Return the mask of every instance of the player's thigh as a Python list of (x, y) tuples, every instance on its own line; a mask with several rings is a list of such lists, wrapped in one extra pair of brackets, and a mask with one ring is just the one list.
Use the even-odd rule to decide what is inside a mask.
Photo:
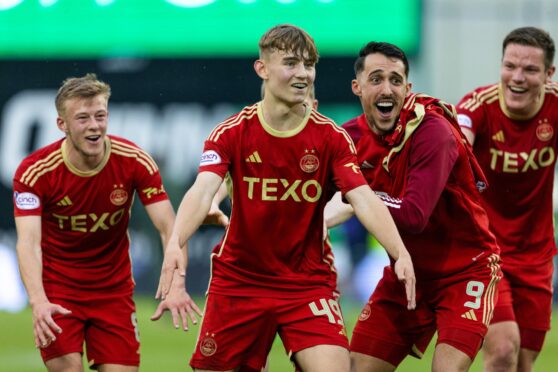
[(485, 337), (483, 345), (483, 351), (485, 354), (485, 360), (492, 361), (510, 358), (516, 361), (520, 346), (520, 336), (519, 329), (515, 321), (502, 321), (504, 322), (492, 323), (489, 326), (488, 331)]
[(467, 354), (450, 345), (444, 344), (438, 344), (434, 352), (432, 367), (432, 372), (467, 372), (472, 363), (472, 359)]
[(435, 332), (434, 312), (421, 300), (421, 294), (419, 289), (418, 295), (417, 308), (412, 311), (407, 310), (407, 302), (404, 288), (391, 271), (386, 269), (383, 277), (376, 288), (369, 301), (364, 307), (353, 331), (351, 342), (351, 351), (382, 360), (397, 367), (408, 354), (421, 358)]
[[(348, 341), (342, 312), (336, 296), (332, 294), (308, 298), (296, 299), (280, 299), (276, 300), (276, 311), (278, 318), (278, 331), (288, 355), (294, 355), (300, 351), (320, 345), (331, 345), (340, 347), (342, 349), (348, 350)], [(318, 348), (314, 350), (322, 350)]]
[[(139, 354), (140, 346), (139, 329), (133, 300), (131, 295), (91, 300), (87, 314), (89, 324), (86, 330), (85, 340), (88, 364), (97, 367), (109, 364), (135, 367), (139, 366), (140, 358)], [(117, 367), (112, 367), (112, 371)]]
[(491, 319), (497, 296), (497, 285), (501, 277), (501, 274), (498, 267), (491, 267), (480, 262), (474, 266), (463, 272), (444, 278), (438, 279), (432, 282), (432, 300), (431, 305), (435, 310), (438, 334), (437, 344), (447, 344), (466, 354), (473, 361), (479, 350)]
[(277, 330), (277, 322), (274, 312), (275, 304), (273, 299), (249, 297), (235, 297), (212, 294), (208, 294), (196, 347), (190, 362), (191, 367), (197, 370), (217, 371), (243, 369), (259, 371), (264, 367)]
[(140, 369), (136, 366), (130, 366), (114, 364), (103, 364), (98, 367), (98, 371), (101, 372), (138, 372), (139, 370)]
[(318, 345), (312, 347), (306, 348), (296, 353), (294, 357), (297, 366), (304, 372), (349, 372), (350, 368), (349, 350), (341, 346), (331, 345)]
[(49, 361), (54, 359), (61, 358), (56, 364), (57, 365), (66, 361), (70, 364), (74, 357), (64, 358), (67, 355), (76, 353), (80, 355), (79, 360), (79, 365), (81, 365), (81, 355), (83, 351), (83, 345), (85, 337), (86, 316), (83, 311), (86, 306), (77, 302), (51, 297), (51, 302), (58, 304), (72, 311), (72, 313), (64, 316), (59, 314), (52, 315), (54, 320), (62, 330), (62, 333), (56, 335), (56, 340), (47, 347), (40, 349), (41, 356), (45, 364)]
[(381, 359), (364, 354), (356, 352), (351, 351), (350, 355), (351, 361), (351, 371), (358, 372), (368, 372), (372, 371), (377, 372), (391, 372), (395, 371), (396, 367), (390, 363)]
[(553, 269), (552, 260), (543, 265), (533, 265), (528, 268), (522, 267), (511, 267), (508, 271), (508, 277), (511, 285), (511, 289), (515, 318), (520, 330), (521, 348), (536, 351), (540, 351), (542, 347), (546, 333), (550, 328), (552, 312), (552, 279)]
[(53, 358), (45, 362), (45, 364), (49, 372), (83, 372), (82, 359), (82, 355), (79, 353), (70, 353), (57, 357)]

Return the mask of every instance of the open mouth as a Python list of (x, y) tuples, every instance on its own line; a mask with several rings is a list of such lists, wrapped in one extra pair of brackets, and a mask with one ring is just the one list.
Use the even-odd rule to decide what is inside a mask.
[(92, 136), (87, 136), (85, 137), (88, 142), (96, 143), (100, 140), (101, 136), (102, 135), (90, 135)]
[(395, 105), (393, 101), (381, 101), (377, 103), (376, 102), (376, 106), (382, 115), (390, 115), (393, 110)]
[(512, 93), (521, 94), (527, 92), (528, 89), (527, 88), (523, 88), (514, 86), (508, 86), (510, 90)]
[(305, 89), (307, 86), (307, 84), (303, 83), (296, 83), (292, 85), (295, 88), (301, 90)]

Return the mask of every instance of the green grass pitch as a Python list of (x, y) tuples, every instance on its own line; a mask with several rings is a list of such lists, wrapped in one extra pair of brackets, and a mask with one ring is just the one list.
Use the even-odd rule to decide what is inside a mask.
[[(178, 371), (189, 371), (188, 361), (195, 344), (197, 333), (197, 326), (193, 326), (189, 332), (174, 329), (171, 323), (169, 314), (165, 314), (164, 318), (156, 322), (151, 322), (149, 318), (156, 306), (156, 301), (144, 297), (136, 298), (142, 345), (142, 354), (140, 370), (145, 372)], [(25, 372), (46, 371), (38, 352), (34, 347), (31, 324), (31, 313), (29, 307), (25, 311), (15, 314), (0, 312), (0, 372)], [(536, 364), (536, 371), (541, 372), (557, 371), (558, 363), (558, 330), (558, 312), (554, 311), (553, 328), (548, 334), (544, 348)], [(294, 371), (286, 356), (280, 340), (277, 339), (270, 355), (270, 371)], [(429, 371), (432, 355), (434, 342), (432, 342), (424, 359), (420, 360), (409, 357), (405, 360), (398, 370), (404, 372)], [(342, 303), (348, 329), (351, 330), (360, 310), (360, 306), (348, 303)], [(470, 371), (481, 371), (480, 354)], [(198, 305), (203, 306), (203, 300), (198, 300)]]

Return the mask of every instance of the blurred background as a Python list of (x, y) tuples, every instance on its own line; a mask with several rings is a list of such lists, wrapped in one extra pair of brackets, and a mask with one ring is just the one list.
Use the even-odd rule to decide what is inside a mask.
[[(54, 96), (63, 79), (92, 72), (111, 85), (109, 132), (132, 140), (151, 154), (159, 164), (165, 184), (175, 208), (195, 177), (204, 139), (214, 126), (246, 105), (260, 100), (260, 82), (253, 69), (259, 37), (269, 28), (279, 23), (291, 23), (302, 27), (314, 37), (321, 56), (317, 69), (316, 92), (320, 111), (340, 124), (361, 113), (360, 106), (350, 89), (353, 62), (361, 46), (371, 40), (392, 42), (404, 49), (410, 58), (410, 78), (414, 91), (428, 93), (453, 104), (475, 87), (498, 82), (502, 39), (512, 28), (529, 25), (545, 28), (558, 42), (558, 1), (552, 0), (141, 0), (0, 0), (0, 311), (19, 311), (27, 305), (17, 271), (11, 185), (13, 175), (20, 161), (32, 151), (62, 137), (55, 124)], [(361, 304), (368, 296), (387, 259), (372, 239), (353, 222), (332, 231), (342, 292)], [(133, 262), (138, 294), (154, 295), (161, 262), (160, 243), (139, 201), (134, 207), (131, 228)], [(188, 286), (192, 293), (203, 296), (209, 276), (209, 253), (224, 232), (219, 227), (203, 227), (191, 241)]]

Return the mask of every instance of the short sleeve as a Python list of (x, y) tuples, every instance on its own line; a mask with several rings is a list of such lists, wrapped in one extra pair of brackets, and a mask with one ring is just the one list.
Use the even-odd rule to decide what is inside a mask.
[(480, 128), (484, 120), (484, 112), (483, 105), (481, 105), (476, 91), (468, 94), (462, 98), (456, 107), (457, 115), (458, 122), (461, 128), (465, 128), (471, 131), (476, 135), (480, 130)]
[(39, 215), (42, 214), (44, 196), (40, 184), (34, 183), (31, 187), (30, 182), (26, 182), (25, 171), (27, 168), (23, 162), (16, 172), (13, 181), (13, 193), (14, 215), (15, 217)]
[(364, 185), (368, 185), (362, 174), (359, 166), (356, 154), (356, 149), (354, 144), (347, 132), (343, 128), (335, 127), (332, 136), (332, 146), (334, 150), (332, 155), (333, 179), (335, 186), (341, 191), (343, 195), (355, 188)]

